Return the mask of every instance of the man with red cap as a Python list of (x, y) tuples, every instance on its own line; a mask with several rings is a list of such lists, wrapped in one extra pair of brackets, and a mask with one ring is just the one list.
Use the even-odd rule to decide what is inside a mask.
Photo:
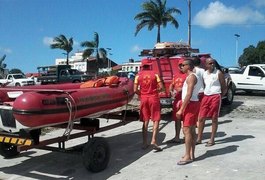
[(136, 75), (134, 83), (134, 91), (140, 98), (140, 119), (143, 123), (142, 131), (143, 139), (143, 144), (142, 148), (145, 149), (148, 147), (147, 139), (148, 125), (150, 120), (154, 121), (153, 122), (153, 130), (151, 144), (153, 149), (157, 151), (162, 151), (162, 150), (157, 144), (157, 137), (159, 124), (161, 117), (161, 113), (159, 93), (163, 88), (163, 85), (161, 81), (159, 76), (152, 70), (152, 64), (151, 60), (145, 59), (142, 62), (141, 67), (141, 71)]
[[(181, 100), (182, 87), (187, 75), (181, 71), (180, 66), (178, 70), (177, 72), (174, 76), (172, 82), (169, 87), (169, 89), (171, 93), (171, 95), (174, 99), (172, 106), (172, 118), (175, 122), (175, 137), (167, 141), (166, 143), (172, 143), (179, 144), (181, 143), (180, 136), (181, 124), (181, 120), (176, 118), (176, 112), (178, 111)], [(183, 59), (180, 59), (178, 63), (180, 65), (183, 63)]]

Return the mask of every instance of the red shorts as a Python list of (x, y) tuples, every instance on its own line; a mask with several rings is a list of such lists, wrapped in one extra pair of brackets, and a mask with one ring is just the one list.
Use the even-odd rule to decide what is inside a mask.
[(220, 94), (217, 94), (213, 95), (209, 95), (211, 96), (205, 95), (204, 96), (202, 100), (199, 115), (200, 118), (218, 118), (220, 110), (221, 104), (221, 96)]
[(161, 114), (160, 101), (159, 97), (141, 97), (140, 108), (140, 120), (143, 121), (149, 121), (151, 119), (153, 121), (160, 121), (161, 117)]
[(198, 101), (190, 101), (186, 108), (185, 109), (182, 115), (183, 126), (185, 127), (194, 126), (196, 125), (198, 118), (198, 116), (200, 108), (200, 102)]
[(181, 99), (181, 93), (178, 93), (175, 97), (175, 98), (172, 105), (172, 112), (173, 110), (172, 114), (172, 118), (175, 122), (176, 121), (178, 120), (176, 116), (176, 114), (180, 107)]

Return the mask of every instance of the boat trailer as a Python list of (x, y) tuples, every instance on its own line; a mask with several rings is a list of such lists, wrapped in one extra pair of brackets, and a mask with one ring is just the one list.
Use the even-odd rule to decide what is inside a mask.
[[(65, 144), (68, 140), (87, 136), (88, 140), (85, 144), (83, 148), (82, 158), (84, 166), (91, 172), (99, 172), (103, 170), (107, 167), (110, 157), (110, 148), (107, 142), (104, 138), (100, 137), (94, 137), (95, 134), (116, 128), (127, 124), (133, 121), (139, 120), (139, 116), (138, 111), (132, 110), (121, 110), (123, 111), (106, 114), (98, 118), (103, 118), (107, 120), (118, 120), (115, 123), (101, 127), (100, 126), (100, 120), (97, 118), (93, 119), (87, 118), (82, 118), (72, 124), (71, 129), (68, 133), (65, 133), (61, 136), (56, 137), (44, 140), (40, 140), (41, 133), (44, 128), (49, 128), (62, 129), (69, 130), (69, 125), (68, 123), (46, 127), (32, 130), (22, 129), (17, 133), (8, 132), (0, 130), (0, 155), (6, 158), (13, 158), (20, 154), (20, 152), (25, 151), (36, 148), (37, 149), (41, 149), (53, 151), (58, 151), (62, 152), (66, 151)], [(57, 142), (58, 147), (48, 146)], [(77, 132), (73, 132), (72, 130), (78, 130)]]

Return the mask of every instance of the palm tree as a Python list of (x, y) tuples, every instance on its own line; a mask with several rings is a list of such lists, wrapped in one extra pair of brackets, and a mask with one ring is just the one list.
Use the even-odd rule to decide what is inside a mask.
[(66, 60), (66, 64), (69, 65), (69, 54), (73, 49), (73, 39), (72, 37), (68, 39), (63, 35), (62, 34), (60, 35), (59, 36), (54, 38), (53, 41), (53, 43), (49, 46), (53, 49), (60, 49), (66, 51), (66, 53), (65, 53), (67, 57)]
[(99, 36), (97, 32), (94, 32), (94, 40), (92, 41), (87, 41), (81, 42), (81, 46), (86, 48), (83, 53), (83, 58), (85, 59), (89, 57), (93, 54), (95, 54), (96, 58), (96, 72), (98, 72), (98, 68), (104, 64), (103, 60), (105, 61), (107, 56), (107, 52), (106, 49), (102, 48), (99, 48)]
[(3, 77), (4, 73), (4, 69), (5, 69), (7, 65), (4, 63), (2, 62), (5, 60), (6, 56), (5, 53), (0, 59), (0, 79), (2, 75)]
[(177, 21), (174, 17), (173, 15), (174, 13), (178, 14), (182, 14), (180, 10), (176, 8), (166, 8), (166, 0), (150, 0), (149, 2), (145, 2), (142, 4), (143, 12), (140, 13), (136, 15), (134, 19), (140, 21), (136, 28), (135, 37), (138, 33), (143, 27), (148, 26), (148, 30), (152, 30), (156, 25), (158, 29), (157, 34), (157, 43), (161, 42), (160, 41), (160, 30), (161, 26), (165, 28), (168, 22), (169, 22), (174, 25), (176, 29), (177, 29), (179, 25)]

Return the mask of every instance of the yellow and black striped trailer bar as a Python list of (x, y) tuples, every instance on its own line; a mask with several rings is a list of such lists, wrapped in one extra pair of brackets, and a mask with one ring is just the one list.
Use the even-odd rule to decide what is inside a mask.
[(0, 135), (0, 143), (6, 143), (16, 145), (20, 145), (29, 146), (33, 144), (33, 140), (31, 139), (24, 138), (12, 136)]

